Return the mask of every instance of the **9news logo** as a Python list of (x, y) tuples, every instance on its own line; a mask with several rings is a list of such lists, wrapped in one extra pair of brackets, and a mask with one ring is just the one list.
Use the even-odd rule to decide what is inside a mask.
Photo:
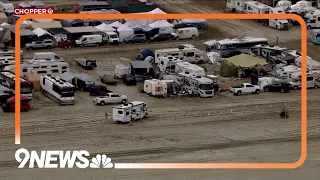
[(15, 154), (15, 159), (20, 163), (18, 168), (24, 168), (27, 164), (29, 162), (28, 168), (35, 168), (35, 164), (40, 168), (73, 168), (75, 164), (77, 167), (82, 169), (85, 168), (113, 168), (113, 163), (111, 163), (111, 159), (104, 154), (101, 155), (99, 154), (94, 157), (89, 161), (89, 156), (90, 156), (89, 152), (84, 150), (76, 151), (41, 151), (40, 155), (35, 151), (29, 151), (26, 149), (22, 148), (17, 150)]

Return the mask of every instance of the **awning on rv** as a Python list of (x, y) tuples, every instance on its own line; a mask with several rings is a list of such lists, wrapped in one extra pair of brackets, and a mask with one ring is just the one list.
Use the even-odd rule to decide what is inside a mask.
[(64, 29), (70, 33), (79, 33), (94, 32), (101, 32), (101, 31), (95, 28), (90, 26), (85, 26), (87, 27), (65, 27)]
[(246, 54), (241, 54), (236, 56), (235, 56), (225, 59), (228, 63), (231, 63), (235, 65), (236, 66), (246, 68), (253, 67), (257, 65), (262, 65), (260, 66), (266, 65), (268, 64), (265, 59), (261, 58)]

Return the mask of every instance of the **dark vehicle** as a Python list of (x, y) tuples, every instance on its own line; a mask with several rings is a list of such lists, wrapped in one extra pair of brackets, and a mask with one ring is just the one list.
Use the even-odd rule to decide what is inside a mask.
[(280, 118), (289, 118), (289, 115), (287, 111), (285, 110), (287, 109), (283, 109), (279, 114)]
[(135, 34), (129, 37), (124, 39), (124, 42), (129, 44), (132, 43), (142, 43), (146, 41), (147, 40), (145, 35), (143, 34)]
[(73, 60), (75, 61), (77, 65), (82, 67), (86, 69), (93, 69), (94, 67), (98, 67), (97, 66), (96, 60), (79, 59), (78, 59)]
[(157, 42), (166, 41), (170, 39), (171, 39), (171, 35), (169, 34), (156, 34), (155, 36), (151, 37), (150, 36), (149, 42)]
[(100, 76), (100, 79), (102, 83), (109, 85), (117, 85), (118, 81), (119, 80), (116, 80), (113, 76), (105, 75), (104, 76)]
[(267, 92), (282, 92), (280, 93), (290, 92), (290, 87), (289, 83), (282, 83), (276, 82), (274, 83), (273, 83), (269, 85), (267, 85), (264, 87), (264, 91)]
[(0, 93), (0, 105), (6, 102), (8, 98), (12, 97), (13, 95), (9, 93), (1, 92)]
[(108, 90), (106, 86), (100, 85), (96, 85), (92, 87), (89, 92), (90, 92), (90, 96), (104, 96), (108, 93), (113, 92), (109, 90)]
[[(14, 96), (8, 99), (3, 103), (2, 102), (1, 106), (4, 112), (15, 112), (15, 98)], [(29, 102), (30, 100), (23, 96), (21, 96), (20, 99), (20, 110), (23, 111), (27, 111), (31, 109)]]
[(135, 76), (131, 74), (126, 74), (124, 75), (123, 75), (122, 79), (124, 84), (127, 85), (137, 85), (137, 80)]
[(90, 91), (91, 88), (95, 86), (95, 84), (92, 78), (87, 74), (84, 73), (77, 75), (76, 80), (76, 85), (77, 89), (85, 91)]

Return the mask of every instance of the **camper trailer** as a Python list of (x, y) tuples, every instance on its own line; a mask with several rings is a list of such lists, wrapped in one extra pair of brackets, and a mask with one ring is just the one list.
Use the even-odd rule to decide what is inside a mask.
[(307, 21), (307, 28), (311, 29), (312, 28), (320, 28), (320, 12), (316, 12), (318, 13), (314, 13), (312, 17)]
[[(12, 56), (15, 57), (15, 50), (1, 50), (0, 53), (0, 57), (8, 56)], [(23, 59), (23, 52), (24, 51), (20, 50), (20, 57), (22, 61)]]
[(203, 63), (206, 61), (204, 54), (204, 52), (196, 48), (190, 47), (180, 46), (179, 48), (163, 49), (155, 50), (155, 59), (156, 63), (158, 61), (160, 57), (165, 56), (170, 56), (177, 57), (181, 60), (186, 61), (192, 63), (202, 64)]
[[(245, 10), (244, 12), (248, 14), (269, 14), (272, 7), (269, 6), (264, 4), (257, 1), (247, 1), (249, 2), (245, 2)], [(267, 19), (259, 19), (255, 20), (267, 26), (269, 24), (269, 20)]]
[(154, 79), (150, 80), (145, 80), (144, 82), (144, 86), (143, 91), (148, 94), (153, 96), (160, 97), (166, 97), (167, 95), (167, 84), (166, 82), (162, 82), (162, 80)]
[[(307, 88), (317, 88), (319, 87), (320, 77), (320, 73), (318, 72), (308, 72), (307, 75)], [(291, 88), (295, 89), (296, 90), (301, 88), (301, 72), (296, 72), (291, 75), (291, 77), (293, 81), (289, 82)]]
[[(39, 60), (35, 61), (26, 61), (20, 64), (21, 72), (20, 70), (21, 76), (25, 76), (27, 74), (49, 74), (56, 73), (61, 74), (65, 72), (69, 71), (69, 64), (65, 62), (49, 61), (49, 62), (45, 60), (42, 61)], [(9, 71), (15, 71), (15, 65), (9, 65), (5, 67), (4, 70)]]
[[(289, 21), (286, 19), (269, 19), (269, 26), (276, 29), (281, 30), (288, 30), (289, 28)], [(276, 8), (271, 8), (270, 13), (273, 14), (285, 14), (285, 12), (282, 7), (278, 7)]]
[(130, 72), (130, 67), (122, 64), (118, 64), (120, 65), (116, 65), (115, 70), (115, 77), (120, 79), (124, 76), (123, 75), (131, 73)]
[(292, 74), (297, 72), (301, 72), (301, 68), (291, 65), (288, 66), (287, 66), (280, 68), (276, 71), (276, 73), (277, 78), (278, 78), (282, 80), (292, 81), (291, 80), (291, 76)]
[(40, 88), (42, 93), (50, 99), (59, 104), (60, 105), (74, 105), (75, 103), (75, 87), (71, 84), (61, 79), (60, 77), (51, 75), (42, 75), (40, 78)]
[(214, 85), (213, 80), (210, 79), (202, 76), (198, 76), (194, 74), (192, 74), (188, 72), (182, 72), (178, 74), (183, 80), (183, 88), (188, 94), (197, 96), (202, 97), (213, 97), (214, 93)]
[(311, 40), (311, 42), (315, 44), (320, 45), (320, 29), (316, 29), (312, 31), (313, 36)]
[(63, 58), (59, 57), (56, 53), (52, 52), (36, 52), (38, 53), (34, 53), (33, 58), (33, 60), (53, 60), (57, 61), (64, 62)]
[(227, 0), (226, 6), (226, 10), (233, 13), (241, 13), (245, 11), (245, 3), (249, 1), (253, 1), (251, 0)]
[(157, 66), (160, 72), (174, 72), (175, 70), (176, 63), (183, 62), (183, 61), (178, 58), (180, 57), (168, 56), (162, 56), (158, 58), (155, 62), (155, 63)]
[(200, 67), (197, 65), (186, 62), (179, 62), (175, 64), (175, 72), (177, 73), (184, 72), (188, 72), (192, 74), (194, 74), (198, 76), (205, 76), (205, 72), (204, 68)]
[(113, 113), (112, 118), (114, 122), (124, 122), (122, 123), (131, 122), (137, 120), (142, 119), (148, 116), (148, 111), (147, 104), (143, 102), (137, 101), (133, 101), (133, 102), (126, 104), (124, 104), (119, 106), (113, 107)]

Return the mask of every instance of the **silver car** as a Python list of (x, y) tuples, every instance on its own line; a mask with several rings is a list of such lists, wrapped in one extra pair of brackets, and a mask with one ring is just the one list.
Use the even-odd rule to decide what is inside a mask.
[(135, 34), (129, 37), (124, 39), (124, 42), (127, 43), (141, 43), (146, 42), (146, 36), (143, 34)]

